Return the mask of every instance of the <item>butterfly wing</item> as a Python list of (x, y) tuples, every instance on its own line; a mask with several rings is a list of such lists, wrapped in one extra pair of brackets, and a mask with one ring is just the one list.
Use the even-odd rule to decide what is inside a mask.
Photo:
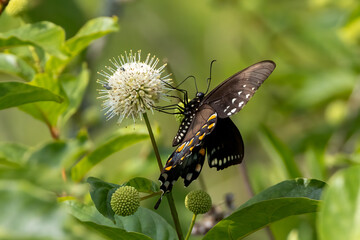
[(206, 150), (204, 146), (204, 144), (200, 144), (200, 145), (195, 147), (192, 152), (190, 156), (186, 158), (186, 162), (184, 163), (183, 168), (181, 174), (181, 176), (184, 180), (184, 184), (186, 188), (192, 181), (194, 181), (198, 177), (201, 171), (205, 160), (205, 156)]
[(240, 133), (236, 125), (232, 122), (230, 118), (223, 118), (225, 119), (218, 118), (217, 125), (213, 132), (206, 138), (205, 143), (207, 150), (208, 163), (210, 168), (216, 167), (219, 171), (232, 165), (239, 164), (242, 162), (244, 155), (244, 144)]
[[(181, 174), (183, 176), (185, 184), (187, 184), (187, 176), (184, 169), (188, 170), (194, 168), (195, 173), (197, 168), (197, 163), (201, 163), (201, 168), (204, 161), (200, 159), (205, 157), (205, 151), (200, 157), (199, 155), (200, 149), (197, 147), (201, 146), (204, 141), (206, 135), (210, 134), (215, 128), (217, 120), (217, 114), (214, 109), (207, 105), (202, 105), (196, 113), (187, 133), (182, 142), (171, 155), (167, 161), (165, 166), (162, 171), (160, 175), (159, 180), (161, 182), (160, 189), (164, 192), (155, 207), (156, 209), (161, 201), (163, 194), (167, 192), (170, 192), (175, 182)], [(190, 156), (196, 151), (196, 155), (197, 154), (195, 163), (193, 163), (194, 158)], [(188, 177), (189, 183), (195, 179), (194, 177)]]
[(204, 99), (202, 104), (207, 104), (211, 106), (217, 113), (219, 118), (226, 118), (236, 113), (242, 109), (260, 86), (268, 77), (272, 73), (276, 66), (274, 62), (268, 60), (266, 61), (259, 62), (235, 74), (226, 80), (210, 92)]

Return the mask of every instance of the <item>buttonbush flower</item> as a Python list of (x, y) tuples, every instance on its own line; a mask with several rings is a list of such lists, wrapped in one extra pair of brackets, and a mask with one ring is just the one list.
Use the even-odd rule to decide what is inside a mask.
[(202, 190), (194, 190), (187, 194), (187, 195), (185, 199), (185, 205), (187, 209), (188, 209), (196, 215), (199, 214), (203, 214), (207, 212), (211, 209), (212, 203), (211, 196), (210, 198), (209, 194)]
[(106, 79), (97, 81), (104, 87), (98, 91), (102, 96), (98, 98), (104, 99), (103, 106), (105, 110), (105, 115), (109, 119), (115, 116), (119, 116), (119, 123), (125, 118), (132, 117), (133, 119), (141, 117), (146, 110), (153, 110), (155, 103), (165, 96), (165, 90), (170, 89), (166, 86), (171, 83), (170, 75), (161, 76), (164, 72), (165, 64), (158, 68), (156, 68), (159, 61), (155, 56), (151, 57), (149, 53), (145, 61), (141, 61), (141, 50), (134, 54), (131, 50), (128, 55), (125, 51), (125, 56), (122, 55), (117, 58), (109, 59), (113, 66), (114, 67), (106, 67), (108, 71), (102, 71), (98, 73)]
[(116, 214), (122, 216), (127, 216), (132, 215), (136, 212), (140, 205), (140, 199), (138, 190), (131, 186), (122, 186), (117, 189), (112, 195), (110, 205), (111, 203), (111, 207), (115, 213)]

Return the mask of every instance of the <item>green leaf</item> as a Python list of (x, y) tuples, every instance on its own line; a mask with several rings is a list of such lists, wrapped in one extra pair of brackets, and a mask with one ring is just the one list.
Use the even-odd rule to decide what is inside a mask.
[(42, 101), (51, 101), (60, 103), (62, 102), (62, 98), (46, 89), (39, 87), (29, 85), (29, 84), (17, 82), (0, 82), (0, 110), (25, 104), (30, 103)]
[(0, 143), (0, 165), (3, 165), (13, 167), (18, 167), (24, 164), (24, 156), (28, 149), (27, 147), (16, 143)]
[(63, 114), (62, 118), (62, 122), (63, 124), (76, 112), (80, 105), (83, 99), (84, 94), (89, 81), (89, 71), (87, 68), (86, 64), (83, 64), (82, 69), (82, 70), (78, 76), (70, 76), (72, 75), (62, 76), (60, 79), (61, 83), (69, 101), (69, 104), (66, 110)]
[(139, 177), (135, 177), (137, 178), (134, 178), (125, 183), (124, 184), (124, 185), (129, 186), (131, 186), (135, 188), (140, 192), (149, 193), (155, 193), (159, 191), (160, 190), (158, 184), (157, 184), (151, 180), (145, 178)]
[(0, 239), (68, 239), (62, 228), (68, 217), (67, 218), (66, 212), (57, 205), (55, 196), (51, 193), (35, 186), (25, 181), (0, 181), (0, 209), (1, 213), (0, 218), (0, 225), (3, 230), (0, 234)]
[(74, 139), (69, 139), (65, 141), (64, 140), (52, 141), (44, 144), (35, 149), (29, 156), (27, 161), (29, 165), (34, 166), (44, 166), (58, 170), (61, 167), (68, 167), (74, 164), (79, 158), (81, 156), (88, 150), (89, 146), (87, 137), (79, 137)]
[(75, 36), (71, 38), (66, 42), (66, 46), (73, 56), (77, 54), (89, 45), (92, 41), (110, 33), (118, 31), (119, 27), (117, 21), (117, 17), (102, 17), (94, 19), (87, 22), (78, 32)]
[(271, 223), (293, 215), (296, 215), (315, 212), (320, 202), (319, 200), (325, 184), (324, 182), (317, 180), (300, 179), (289, 180), (282, 182), (267, 189), (255, 196), (228, 217), (222, 220), (216, 225), (205, 235), (204, 239), (240, 239)]
[(59, 81), (50, 76), (50, 74), (46, 73), (40, 73), (42, 74), (37, 74), (31, 84), (36, 86), (45, 88), (54, 93), (62, 96), (64, 101), (60, 104), (49, 102), (36, 103), (24, 105), (19, 108), (29, 114), (35, 118), (46, 123), (47, 124), (52, 126), (56, 126), (58, 121), (59, 116), (66, 110), (69, 103), (65, 93), (64, 92), (61, 85), (60, 85)]
[(135, 188), (140, 192), (149, 193), (154, 193), (159, 191), (158, 185), (154, 182), (148, 179), (139, 177), (134, 178), (125, 183), (121, 185), (106, 182), (99, 179), (92, 177), (88, 177), (87, 181), (90, 185), (90, 193), (93, 203), (94, 201), (95, 206), (100, 213), (104, 216), (114, 221), (114, 216), (115, 214), (110, 205), (112, 195), (119, 187), (124, 186), (131, 186)]
[(287, 175), (291, 178), (301, 177), (302, 175), (295, 161), (293, 154), (281, 140), (276, 137), (272, 131), (265, 126), (262, 126), (263, 140), (265, 141), (263, 141), (266, 145), (267, 149), (269, 149), (271, 154), (271, 156), (276, 156), (281, 159), (284, 166), (287, 172)]
[(88, 177), (87, 181), (90, 185), (90, 193), (93, 203), (94, 201), (95, 206), (100, 213), (104, 216), (114, 221), (114, 216), (115, 214), (110, 205), (112, 195), (120, 185), (109, 183), (93, 177)]
[(323, 203), (318, 214), (318, 221), (317, 226), (319, 239), (324, 240), (336, 240), (341, 239), (352, 240), (356, 240), (360, 239), (360, 231), (359, 227), (360, 223), (360, 166), (355, 166), (342, 170), (336, 173), (329, 181), (328, 187), (325, 191), (323, 197)]
[(4, 72), (11, 75), (17, 76), (27, 81), (31, 81), (34, 77), (35, 75), (35, 71), (33, 68), (20, 58), (15, 55), (11, 54), (0, 53), (0, 72)]
[(55, 57), (51, 57), (46, 64), (46, 71), (51, 72), (58, 75), (71, 60), (85, 48), (93, 41), (110, 33), (118, 30), (117, 18), (115, 17), (112, 18), (108, 17), (102, 17), (93, 19), (86, 23), (79, 31), (75, 36), (66, 41), (65, 48), (70, 52), (70, 56), (66, 59), (60, 59)]
[(64, 45), (65, 39), (65, 32), (61, 27), (54, 24), (50, 22), (43, 21), (32, 24), (27, 24), (15, 29), (9, 31), (4, 33), (0, 33), (0, 48), (6, 48), (19, 46), (26, 45), (33, 45), (43, 49), (50, 54), (62, 59), (66, 58), (66, 53), (64, 53), (62, 49)]
[(132, 128), (123, 128), (116, 131), (113, 137), (106, 141), (92, 152), (79, 161), (77, 165), (72, 168), (72, 179), (75, 181), (80, 181), (87, 172), (93, 167), (112, 154), (132, 145), (148, 138), (148, 134), (145, 126), (139, 125), (135, 127), (136, 131)]
[(140, 207), (137, 212), (133, 215), (125, 217), (115, 216), (116, 224), (115, 224), (103, 216), (92, 206), (88, 206), (82, 205), (73, 201), (68, 201), (70, 213), (85, 225), (94, 229), (102, 233), (111, 239), (146, 239), (167, 240), (178, 239), (175, 230), (158, 214), (148, 209)]

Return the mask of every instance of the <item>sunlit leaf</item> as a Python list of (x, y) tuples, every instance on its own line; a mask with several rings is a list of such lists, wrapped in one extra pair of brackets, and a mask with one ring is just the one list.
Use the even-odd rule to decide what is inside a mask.
[(127, 217), (115, 216), (116, 225), (110, 220), (101, 215), (93, 206), (87, 206), (71, 201), (68, 202), (71, 214), (84, 224), (102, 233), (111, 239), (146, 239), (167, 240), (178, 239), (175, 230), (158, 214), (148, 209), (140, 207), (135, 214)]
[(50, 54), (55, 56), (59, 58), (65, 58), (66, 56), (62, 49), (64, 45), (65, 39), (65, 34), (64, 29), (50, 22), (43, 21), (32, 24), (26, 24), (18, 28), (9, 31), (4, 33), (0, 33), (0, 47), (5, 48), (14, 47), (24, 45), (33, 45), (39, 47), (43, 49)]
[(75, 36), (69, 39), (66, 43), (67, 48), (73, 55), (77, 54), (82, 50), (88, 46), (92, 41), (99, 38), (112, 32), (118, 31), (119, 27), (117, 21), (118, 19), (115, 17), (109, 18), (111, 17), (102, 17), (94, 19), (87, 22), (78, 32)]
[(282, 182), (267, 189), (255, 196), (243, 205), (228, 217), (222, 220), (206, 234), (205, 239), (240, 239), (271, 223), (290, 216), (315, 212), (320, 202), (319, 200), (325, 183), (317, 180), (297, 179), (295, 180), (289, 180)]
[(69, 101), (69, 104), (66, 110), (63, 114), (62, 120), (63, 124), (76, 112), (82, 102), (85, 91), (88, 84), (89, 78), (89, 72), (87, 68), (86, 64), (83, 64), (82, 70), (78, 76), (66, 75), (61, 77), (60, 79), (61, 83)]
[(58, 121), (59, 116), (65, 111), (69, 103), (67, 98), (58, 80), (57, 80), (50, 76), (51, 75), (46, 73), (42, 73), (36, 75), (34, 80), (29, 84), (36, 86), (45, 88), (56, 94), (57, 94), (63, 97), (63, 102), (60, 104), (49, 102), (28, 104), (21, 106), (20, 109), (31, 115), (31, 116), (52, 126), (56, 126)]
[(117, 18), (115, 17), (112, 18), (108, 17), (102, 17), (93, 19), (86, 23), (79, 31), (75, 36), (67, 40), (65, 44), (65, 48), (69, 51), (70, 55), (67, 59), (61, 59), (56, 57), (52, 57), (47, 61), (46, 66), (46, 71), (51, 72), (55, 74), (59, 74), (71, 60), (85, 48), (93, 41), (106, 35), (110, 33), (118, 30)]
[(99, 146), (93, 151), (78, 162), (72, 169), (72, 179), (75, 181), (80, 181), (83, 177), (90, 169), (110, 155), (123, 149), (148, 138), (148, 134), (145, 126), (138, 125), (135, 130), (132, 128), (123, 128), (116, 131), (112, 137)]
[(12, 75), (17, 76), (27, 81), (31, 81), (33, 78), (35, 74), (35, 70), (33, 68), (20, 58), (15, 55), (11, 54), (0, 53), (0, 72), (4, 72)]
[(28, 84), (19, 82), (0, 82), (0, 109), (4, 109), (18, 106), (29, 103), (44, 101), (51, 101), (60, 103), (62, 102), (62, 98), (46, 89), (40, 87), (32, 86)]
[(359, 227), (360, 221), (360, 166), (354, 166), (347, 169), (342, 170), (335, 174), (330, 180), (322, 198), (323, 199), (323, 203), (318, 214), (318, 222), (317, 227), (318, 231), (318, 235), (321, 240), (335, 240), (339, 239), (354, 240), (360, 239), (360, 231)]

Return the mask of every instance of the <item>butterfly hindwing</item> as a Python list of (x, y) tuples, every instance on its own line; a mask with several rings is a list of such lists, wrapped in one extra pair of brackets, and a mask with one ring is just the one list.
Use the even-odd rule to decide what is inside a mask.
[(210, 168), (216, 167), (218, 171), (233, 165), (241, 163), (244, 156), (244, 144), (240, 133), (236, 125), (232, 122), (230, 118), (225, 118), (223, 119), (219, 118), (215, 129), (206, 139), (205, 143), (207, 150), (208, 163)]
[(235, 74), (218, 86), (207, 95), (204, 99), (202, 103), (205, 104), (209, 104), (217, 113), (219, 118), (226, 118), (236, 113), (242, 109), (254, 94), (261, 84), (265, 81), (275, 68), (275, 63), (271, 61), (262, 61), (251, 66)]
[(186, 188), (192, 181), (194, 181), (198, 177), (202, 169), (205, 159), (206, 150), (204, 146), (204, 144), (200, 144), (200, 145), (194, 148), (191, 155), (186, 158), (183, 167), (181, 174), (181, 176), (184, 180), (184, 184)]
[[(171, 191), (174, 183), (179, 177), (181, 175), (183, 176), (185, 184), (187, 184), (186, 176), (184, 172), (187, 170), (191, 169), (195, 171), (194, 174), (195, 178), (191, 177), (187, 177), (190, 179), (188, 184), (195, 179), (198, 175), (196, 169), (198, 169), (196, 164), (191, 161), (194, 159), (198, 162), (202, 162), (200, 167), (202, 167), (205, 157), (205, 151), (202, 155), (200, 149), (204, 141), (206, 136), (210, 134), (215, 128), (217, 120), (217, 113), (209, 106), (205, 105), (200, 107), (196, 114), (196, 118), (192, 121), (189, 129), (184, 139), (181, 143), (171, 155), (168, 159), (165, 166), (162, 171), (159, 180), (161, 183), (160, 188), (164, 194)], [(160, 203), (161, 197), (156, 205), (156, 208)], [(191, 156), (195, 152), (197, 158)]]

